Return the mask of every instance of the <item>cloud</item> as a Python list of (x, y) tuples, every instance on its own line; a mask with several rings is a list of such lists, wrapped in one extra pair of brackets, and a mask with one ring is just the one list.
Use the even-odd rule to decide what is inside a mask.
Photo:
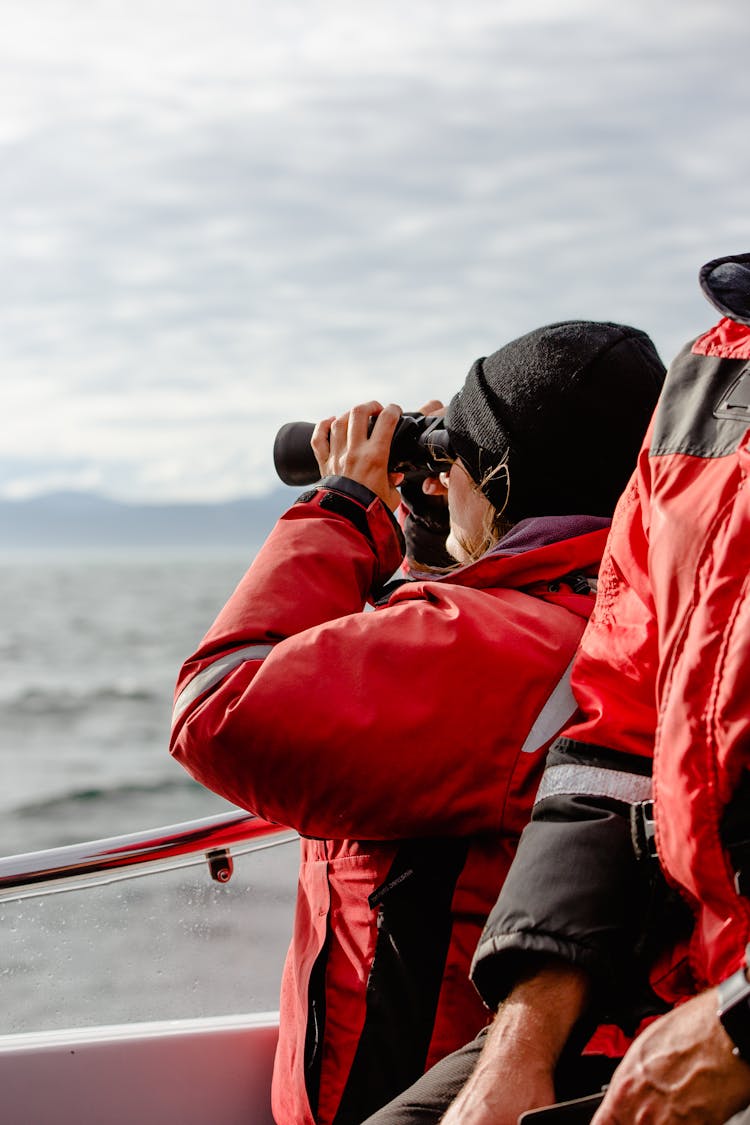
[(342, 0), (281, 0), (272, 6), (227, 2), (217, 14), (195, 0), (61, 5), (55, 0), (30, 0), (6, 22), (0, 56), (3, 245), (0, 249), (0, 368), (6, 390), (3, 491), (47, 485), (51, 472), (95, 481), (115, 495), (229, 496), (273, 485), (270, 445), (281, 422), (328, 413), (373, 395), (411, 407), (434, 393), (447, 399), (475, 358), (540, 322), (576, 316), (628, 320), (650, 330), (666, 357), (712, 320), (694, 281), (702, 260), (745, 247), (748, 161), (743, 110), (748, 92), (743, 6), (734, 0), (615, 4), (530, 2), (384, 2), (369, 14)]

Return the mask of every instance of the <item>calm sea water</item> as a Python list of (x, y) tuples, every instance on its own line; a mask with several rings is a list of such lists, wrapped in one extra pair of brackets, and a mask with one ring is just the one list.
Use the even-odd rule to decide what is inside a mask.
[[(0, 557), (4, 609), (0, 651), (0, 854), (7, 855), (170, 824), (229, 810), (233, 807), (195, 785), (169, 757), (167, 746), (173, 686), (181, 661), (194, 649), (249, 562), (243, 557), (160, 557), (144, 554), (127, 557)], [(278, 979), (290, 930), (296, 877), (297, 845), (293, 843), (238, 858), (232, 880), (223, 887), (211, 881), (204, 865), (101, 887), (0, 905), (0, 1032), (269, 1009), (277, 1006)]]

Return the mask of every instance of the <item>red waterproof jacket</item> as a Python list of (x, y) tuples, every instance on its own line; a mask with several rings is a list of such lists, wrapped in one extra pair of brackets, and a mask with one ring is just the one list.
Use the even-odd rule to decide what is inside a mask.
[(332, 477), (307, 493), (283, 516), (198, 650), (184, 665), (177, 689), (172, 752), (194, 777), (236, 804), (297, 829), (304, 837), (295, 930), (282, 985), (281, 1030), (273, 1093), (275, 1119), (283, 1125), (361, 1120), (444, 1054), (461, 1045), (487, 1021), (486, 1011), (467, 980), (471, 954), (529, 815), (548, 744), (576, 711), (567, 674), (593, 600), (583, 575), (595, 574), (606, 537), (607, 520), (548, 521), (545, 538), (534, 546), (519, 524), (512, 542), (444, 579), (401, 583), (370, 612), (361, 612), (375, 590), (398, 568), (403, 550), (399, 530), (382, 501), (354, 482)]
[(693, 908), (697, 925), (689, 945), (690, 992), (719, 982), (742, 964), (750, 933), (750, 900), (738, 891), (723, 820), (750, 764), (750, 421), (750, 328), (726, 319), (684, 352), (673, 364), (654, 426), (635, 478), (616, 516), (607, 563), (600, 578), (602, 595), (575, 670), (573, 683), (588, 721), (568, 732), (570, 738), (653, 757), (653, 795), (657, 853), (664, 872)]
[[(597, 602), (573, 670), (573, 686), (584, 716), (552, 746), (531, 821), (478, 949), (472, 971), (486, 1001), (496, 1004), (512, 985), (521, 953), (549, 953), (584, 967), (597, 979), (598, 1018), (614, 1018), (632, 1034), (640, 1020), (725, 979), (742, 964), (750, 934), (750, 847), (748, 842), (750, 735), (750, 322), (725, 318), (673, 361), (634, 476), (617, 509), (600, 573)], [(671, 889), (651, 914), (659, 865)], [(585, 885), (564, 873), (574, 854), (586, 873)], [(638, 962), (648, 975), (649, 987), (638, 990)], [(649, 827), (653, 822), (656, 834), (649, 849)], [(711, 292), (711, 263), (704, 282)]]

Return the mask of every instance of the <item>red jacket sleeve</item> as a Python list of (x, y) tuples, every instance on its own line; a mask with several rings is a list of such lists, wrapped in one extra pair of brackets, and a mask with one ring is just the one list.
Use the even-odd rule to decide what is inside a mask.
[(572, 675), (573, 688), (584, 720), (565, 731), (568, 738), (651, 759), (656, 725), (656, 678), (658, 666), (658, 633), (648, 568), (649, 542), (651, 531), (649, 447), (652, 433), (649, 429), (635, 472), (617, 506), (599, 574), (596, 603), (583, 637)]
[(186, 662), (178, 686), (171, 752), (197, 780), (238, 805), (315, 837), (374, 839), (424, 835), (466, 835), (513, 825), (521, 809), (527, 815), (541, 768), (542, 745), (532, 754), (521, 749), (541, 709), (571, 660), (584, 625), (582, 616), (516, 589), (474, 588), (452, 582), (405, 583), (382, 609), (361, 612), (370, 587), (398, 563), (397, 541), (379, 501), (366, 511), (370, 537), (322, 503), (319, 493), (283, 517), (194, 657)]

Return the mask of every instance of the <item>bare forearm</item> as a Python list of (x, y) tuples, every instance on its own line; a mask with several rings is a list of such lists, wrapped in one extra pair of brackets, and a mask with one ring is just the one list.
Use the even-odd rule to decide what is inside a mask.
[(520, 1112), (554, 1102), (554, 1073), (557, 1062), (574, 1026), (585, 1010), (589, 988), (588, 979), (582, 971), (559, 963), (546, 963), (530, 976), (518, 983), (501, 1007), (488, 1035), (486, 1043), (474, 1073), (444, 1118), (445, 1125), (515, 1125)]

